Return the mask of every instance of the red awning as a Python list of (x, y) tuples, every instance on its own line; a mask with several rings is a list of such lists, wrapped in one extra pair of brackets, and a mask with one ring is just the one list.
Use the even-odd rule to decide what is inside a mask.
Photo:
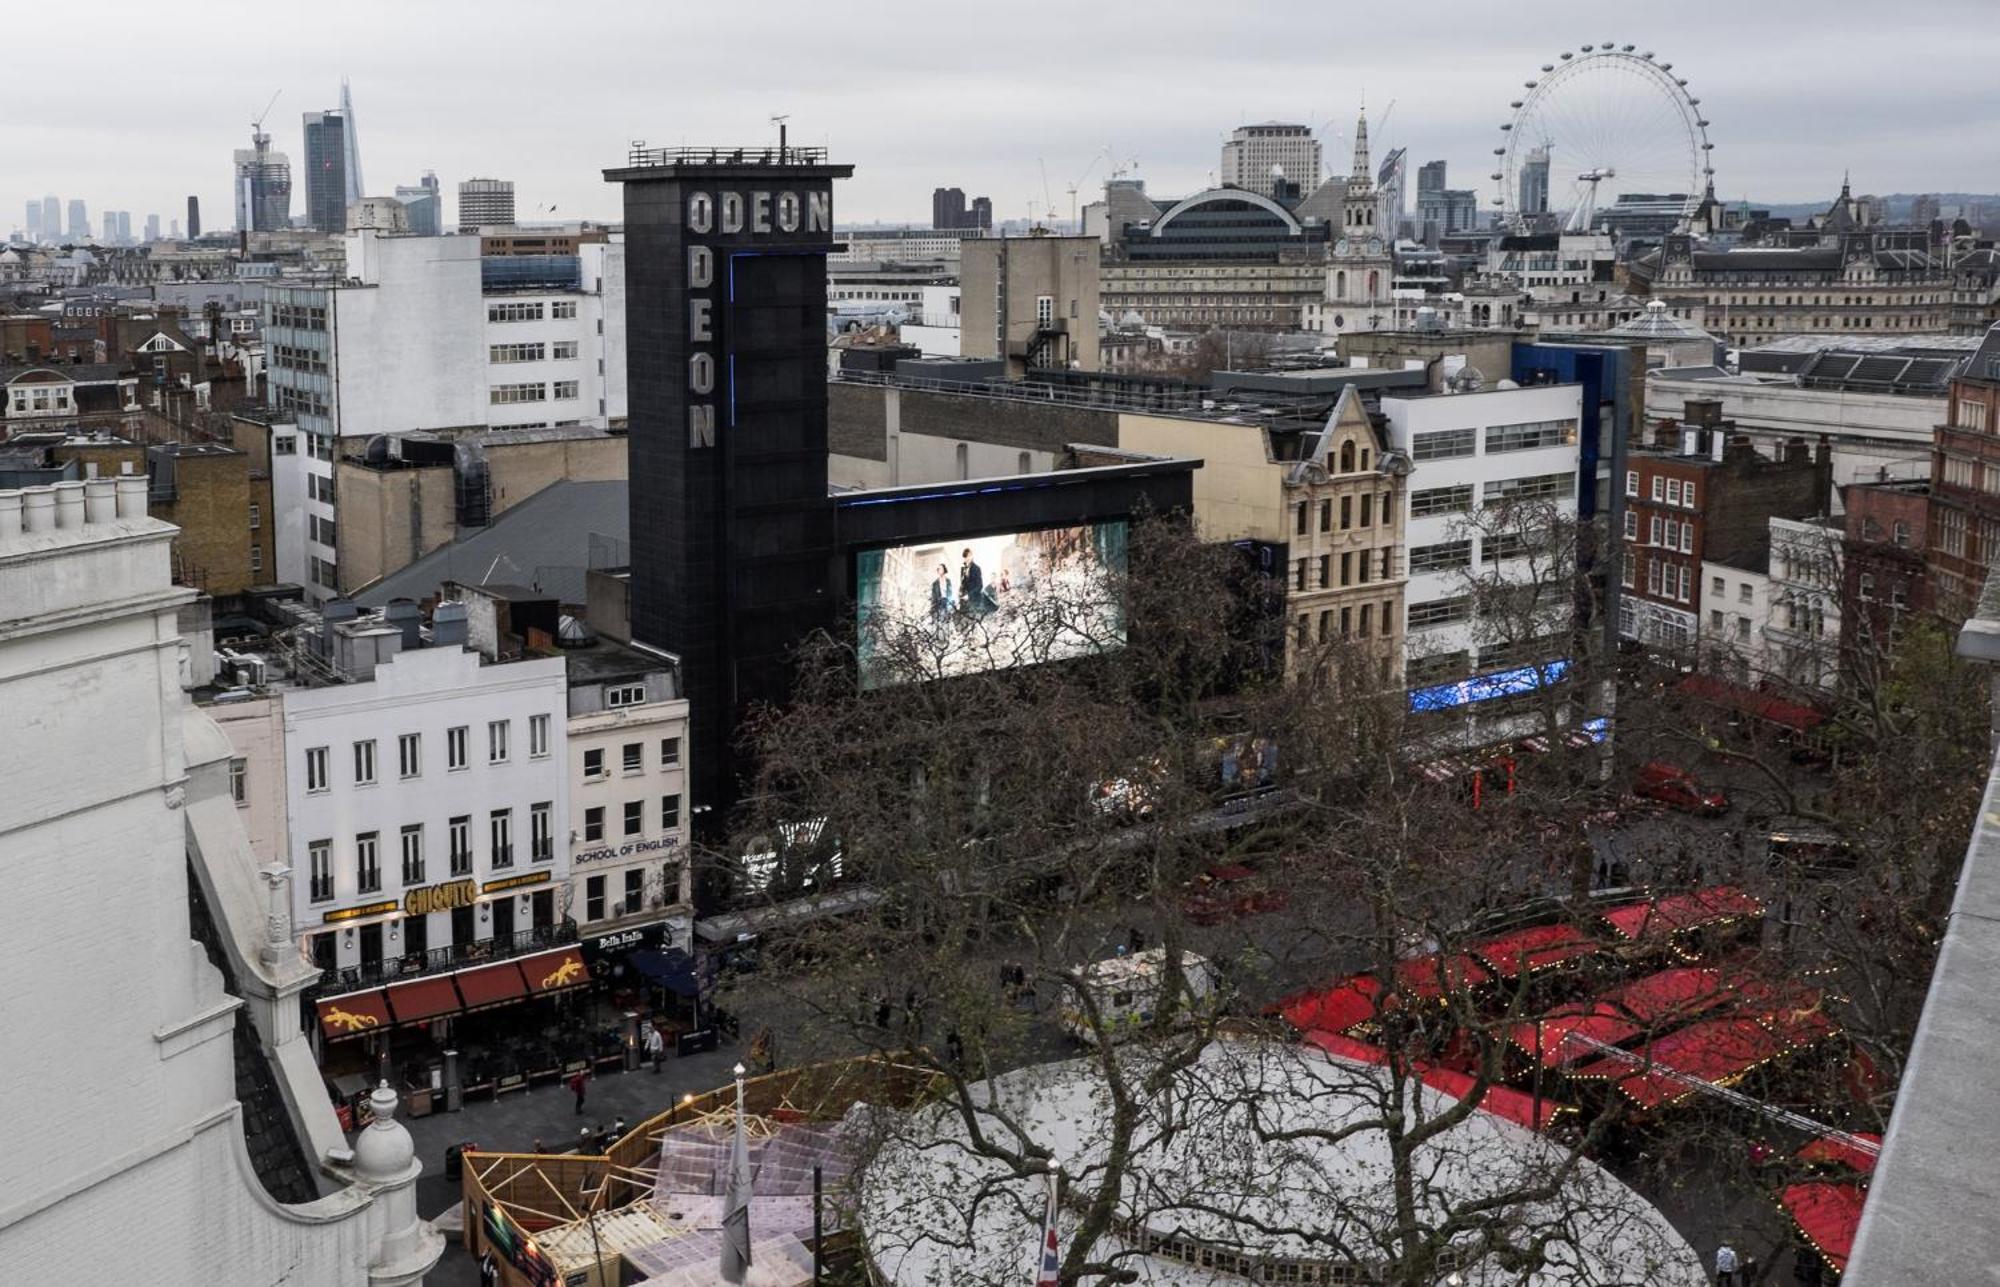
[(1331, 987), (1296, 995), (1279, 1004), (1280, 1014), (1300, 1031), (1321, 1030), (1338, 1033), (1377, 1018), (1381, 982), (1373, 975), (1359, 974), (1345, 979)]
[(1572, 1037), (1583, 1036), (1614, 1046), (1645, 1030), (1644, 1026), (1635, 1022), (1611, 1005), (1599, 1001), (1585, 1007), (1565, 1007), (1548, 1015), (1539, 1024), (1528, 1022), (1516, 1024), (1508, 1032), (1509, 1039), (1515, 1046), (1547, 1067), (1554, 1067), (1597, 1054), (1596, 1048)]
[(1303, 1040), (1331, 1055), (1356, 1062), (1379, 1065), (1387, 1062), (1387, 1054), (1381, 1047), (1336, 1033), (1319, 1030), (1305, 1032)]
[(317, 1003), (317, 1014), (323, 1037), (330, 1041), (363, 1036), (390, 1026), (390, 1018), (383, 992), (375, 991), (345, 995)]
[[(1719, 969), (1691, 967), (1655, 972), (1606, 991), (1595, 1000), (1562, 1007), (1551, 1012), (1539, 1023), (1540, 1058), (1545, 1067), (1556, 1067), (1599, 1055), (1597, 1048), (1572, 1037), (1586, 1037), (1609, 1045), (1620, 1045), (1638, 1035), (1672, 1028), (1702, 1013), (1737, 1000), (1739, 995), (1727, 986)], [(1526, 1022), (1515, 1024), (1507, 1033), (1511, 1042), (1526, 1054), (1536, 1056), (1537, 1024)]]
[(1788, 1186), (1782, 1193), (1781, 1202), (1801, 1232), (1832, 1268), (1844, 1274), (1865, 1201), (1865, 1191), (1857, 1184), (1809, 1182)]
[(1602, 918), (1627, 940), (1636, 940), (1650, 936), (1662, 936), (1705, 925), (1761, 915), (1764, 909), (1761, 902), (1739, 889), (1729, 886), (1719, 886), (1691, 893), (1671, 895), (1650, 901), (1617, 906), (1602, 913)]
[(1737, 995), (1726, 980), (1723, 971), (1714, 968), (1682, 967), (1649, 974), (1603, 994), (1603, 999), (1646, 1026), (1656, 1026), (1669, 1020), (1683, 1019), (1734, 1001)]
[(539, 995), (584, 986), (590, 982), (591, 977), (578, 948), (568, 948), (522, 958), (517, 963), (531, 993)]
[[(1842, 1165), (1863, 1174), (1873, 1173), (1877, 1160), (1877, 1154), (1858, 1147), (1848, 1141), (1832, 1137), (1821, 1137), (1810, 1142), (1798, 1151), (1796, 1156), (1799, 1160), (1811, 1163)], [(1868, 1133), (1856, 1133), (1855, 1138), (1875, 1145), (1879, 1149), (1881, 1136)]]
[(1821, 712), (1803, 704), (1787, 701), (1768, 693), (1735, 685), (1711, 676), (1697, 674), (1686, 677), (1678, 686), (1679, 691), (1723, 708), (1740, 712), (1798, 732), (1807, 732), (1825, 721), (1825, 717)]
[(1652, 1042), (1635, 1057), (1649, 1059), (1651, 1067), (1640, 1070), (1631, 1057), (1608, 1056), (1571, 1073), (1575, 1078), (1612, 1080), (1632, 1102), (1649, 1109), (1679, 1102), (1696, 1092), (1668, 1071), (1717, 1085), (1728, 1085), (1761, 1065), (1832, 1034), (1834, 1026), (1816, 1011), (1792, 1012), (1777, 1020), (1739, 1015), (1707, 1020), (1668, 1034)]
[[(1479, 1109), (1532, 1129), (1543, 1129), (1559, 1114), (1572, 1108), (1545, 1096), (1540, 1101), (1540, 1117), (1536, 1118), (1536, 1104), (1533, 1095), (1498, 1083), (1490, 1083), (1476, 1105)], [(1451, 1069), (1430, 1067), (1423, 1070), (1421, 1077), (1424, 1084), (1462, 1101), (1474, 1093), (1478, 1081), (1471, 1075)]]
[(527, 988), (516, 962), (509, 961), (460, 973), (452, 976), (467, 1011), (472, 1011), (513, 1002), (526, 997)]
[(1449, 992), (1471, 987), (1487, 982), (1493, 976), (1469, 955), (1461, 953), (1444, 958), (1431, 954), (1399, 962), (1395, 970), (1396, 990), (1420, 1000), (1438, 1000)]
[(455, 1013), (460, 1009), (460, 1001), (449, 976), (439, 976), (418, 979), (392, 986), (387, 993), (388, 1003), (398, 1025), (409, 1025), (425, 1022), (443, 1015)]
[(1598, 952), (1599, 945), (1576, 929), (1563, 923), (1525, 928), (1474, 946), (1469, 950), (1501, 977), (1514, 978), (1523, 972), (1532, 973), (1562, 962)]

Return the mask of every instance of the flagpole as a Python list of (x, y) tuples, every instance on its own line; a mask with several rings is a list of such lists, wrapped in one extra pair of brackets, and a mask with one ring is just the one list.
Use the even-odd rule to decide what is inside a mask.
[(723, 1281), (729, 1284), (745, 1284), (751, 1264), (749, 1213), (751, 1191), (745, 1116), (745, 1066), (740, 1063), (733, 1068), (736, 1090), (735, 1121), (729, 1173), (723, 1218), (720, 1273)]

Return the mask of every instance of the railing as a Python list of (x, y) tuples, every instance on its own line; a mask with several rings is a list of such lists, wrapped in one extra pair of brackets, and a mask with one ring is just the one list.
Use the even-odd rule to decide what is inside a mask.
[(628, 168), (642, 168), (691, 165), (736, 165), (753, 164), (814, 165), (827, 163), (828, 152), (823, 146), (742, 146), (649, 148), (634, 146), (628, 152)]
[(500, 961), (579, 941), (577, 923), (567, 920), (555, 925), (530, 928), (507, 935), (414, 953), (356, 966), (325, 969), (319, 980), (304, 993), (307, 1000), (434, 975), (480, 964)]

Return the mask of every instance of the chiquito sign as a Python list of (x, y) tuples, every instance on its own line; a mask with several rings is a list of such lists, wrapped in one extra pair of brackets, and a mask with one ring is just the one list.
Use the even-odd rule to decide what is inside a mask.
[[(693, 191), (686, 196), (685, 226), (688, 236), (736, 238), (830, 233), (831, 192), (753, 191)], [(687, 375), (689, 448), (708, 449), (715, 447), (717, 411), (715, 402), (719, 360), (715, 337), (717, 254), (714, 246), (690, 240), (687, 245)]]

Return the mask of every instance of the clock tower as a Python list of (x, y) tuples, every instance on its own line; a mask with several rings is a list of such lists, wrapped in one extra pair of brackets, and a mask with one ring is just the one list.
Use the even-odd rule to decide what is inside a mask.
[(1373, 181), (1364, 108), (1355, 127), (1353, 162), (1342, 204), (1342, 227), (1329, 255), (1324, 306), (1321, 312), (1322, 331), (1331, 334), (1387, 328), (1395, 324), (1390, 288), (1393, 270), (1391, 249), (1377, 221), (1378, 203)]

